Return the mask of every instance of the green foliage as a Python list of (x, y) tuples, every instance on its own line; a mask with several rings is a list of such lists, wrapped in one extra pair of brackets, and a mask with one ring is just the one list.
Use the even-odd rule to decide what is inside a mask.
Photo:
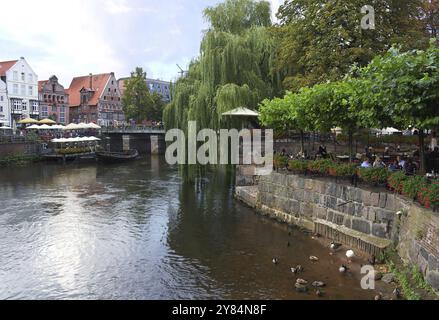
[(277, 40), (277, 55), (275, 68), (284, 74), (284, 84), (286, 88), (295, 91), (302, 87), (315, 85), (314, 84), (340, 80), (348, 72), (351, 65), (356, 64), (364, 67), (375, 55), (386, 52), (393, 43), (403, 43), (407, 49), (422, 47), (427, 41), (417, 14), (422, 0), (374, 0), (371, 4), (375, 9), (376, 23), (378, 27), (374, 30), (362, 30), (360, 22), (364, 15), (359, 11), (366, 3), (361, 0), (339, 1), (315, 0), (287, 0), (279, 10), (278, 17), (281, 23), (273, 30)]
[(288, 158), (287, 156), (275, 155), (274, 158), (274, 164), (276, 168), (286, 168), (288, 165)]
[(352, 176), (356, 173), (357, 169), (357, 165), (353, 164), (339, 164), (334, 166), (331, 168), (335, 171), (335, 175), (339, 177), (348, 177)]
[(388, 264), (391, 272), (394, 274), (397, 281), (401, 287), (404, 297), (408, 300), (421, 300), (421, 295), (415, 292), (413, 288), (409, 278), (407, 274), (407, 270), (400, 270), (391, 260)]
[(399, 171), (394, 173), (390, 175), (387, 182), (389, 187), (393, 190), (398, 193), (402, 193), (404, 189), (404, 185), (405, 183), (409, 178), (403, 171)]
[(331, 160), (318, 160), (314, 161), (310, 161), (308, 164), (308, 169), (310, 172), (322, 174), (327, 174), (329, 169), (333, 163)]
[(390, 172), (385, 168), (361, 168), (359, 169), (358, 170), (358, 174), (359, 178), (367, 183), (374, 184), (381, 184), (386, 183), (390, 175)]
[(125, 91), (122, 100), (123, 110), (127, 119), (133, 119), (141, 123), (144, 120), (152, 120), (159, 121), (163, 118), (164, 102), (160, 94), (150, 92), (146, 80), (146, 74), (142, 68), (137, 68), (131, 75), (131, 78), (126, 81), (125, 86)]
[(419, 190), (425, 187), (428, 183), (428, 181), (423, 177), (419, 176), (415, 176), (407, 179), (403, 181), (402, 188), (402, 193), (412, 199), (415, 199)]
[(239, 107), (246, 107), (254, 110), (259, 102), (267, 98), (272, 98), (279, 90), (280, 83), (277, 76), (272, 74), (272, 63), (274, 48), (274, 41), (267, 28), (271, 25), (269, 4), (264, 1), (240, 0), (226, 0), (225, 2), (205, 10), (205, 14), (209, 27), (202, 40), (200, 56), (191, 63), (187, 77), (180, 78), (173, 87), (173, 100), (166, 108), (163, 118), (167, 128), (179, 128), (185, 130), (189, 121), (196, 121), (200, 128), (241, 128), (242, 124), (239, 120), (223, 119), (222, 114)]
[(294, 172), (300, 173), (304, 173), (307, 169), (308, 165), (307, 161), (299, 160), (290, 160), (288, 164), (288, 169)]

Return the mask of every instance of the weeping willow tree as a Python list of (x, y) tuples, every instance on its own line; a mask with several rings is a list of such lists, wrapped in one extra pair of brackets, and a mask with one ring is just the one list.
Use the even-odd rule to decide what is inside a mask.
[(271, 72), (274, 59), (273, 53), (274, 43), (269, 31), (271, 24), (270, 4), (266, 1), (240, 0), (227, 0), (219, 5), (205, 9), (204, 16), (209, 25), (201, 44), (200, 56), (190, 64), (188, 74), (176, 82), (173, 88), (173, 101), (165, 108), (164, 121), (167, 129), (177, 128), (187, 130), (188, 121), (196, 121), (198, 128), (209, 128), (214, 129), (235, 127), (240, 128), (237, 121), (223, 121), (221, 115), (226, 112), (242, 106), (254, 110), (262, 100), (273, 97), (280, 89), (280, 82), (277, 76)]

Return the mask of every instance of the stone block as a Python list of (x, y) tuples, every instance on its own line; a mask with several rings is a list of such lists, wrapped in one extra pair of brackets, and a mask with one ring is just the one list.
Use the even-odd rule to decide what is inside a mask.
[(439, 269), (438, 260), (434, 255), (430, 254), (429, 257), (428, 262), (429, 266), (429, 270), (432, 271), (438, 271)]
[(304, 189), (309, 190), (307, 191), (312, 191), (314, 186), (313, 180), (309, 179), (306, 179), (305, 182)]
[(313, 214), (313, 208), (310, 204), (306, 203), (300, 203), (300, 215), (304, 217), (307, 217), (312, 218)]
[(337, 210), (337, 198), (336, 198), (332, 196), (328, 196), (326, 199), (326, 207), (333, 210)]
[(347, 199), (347, 187), (342, 185), (337, 185), (337, 192), (336, 197), (344, 201), (348, 200)]
[(366, 234), (370, 234), (371, 230), (371, 225), (369, 221), (367, 221), (359, 219), (353, 219), (352, 222), (352, 229)]
[(344, 226), (348, 228), (352, 229), (352, 218), (347, 216), (345, 216)]
[(428, 273), (427, 271), (427, 275), (426, 279), (429, 284), (437, 291), (439, 291), (439, 272), (437, 271), (429, 271)]
[(317, 217), (315, 218), (325, 220), (327, 219), (327, 215), (328, 211), (327, 209), (321, 206), (315, 206), (314, 209), (314, 217)]
[(345, 217), (345, 215), (337, 213), (338, 214), (334, 214), (334, 218), (333, 222), (338, 225), (344, 225)]
[(382, 238), (387, 238), (387, 225), (385, 224), (373, 223), (372, 228), (372, 234), (377, 237)]
[(379, 202), (379, 207), (382, 208), (386, 208), (387, 199), (387, 195), (389, 194), (386, 193), (380, 193)]
[(378, 193), (371, 192), (370, 195), (370, 205), (374, 207), (378, 207), (379, 205), (380, 198), (380, 194)]
[(423, 259), (424, 260), (427, 262), (429, 261), (429, 258), (430, 254), (424, 247), (420, 246), (419, 250), (419, 254)]
[(354, 213), (353, 215), (360, 217), (362, 217), (362, 212), (364, 207), (362, 203), (355, 203), (353, 204), (354, 208)]
[(376, 212), (376, 220), (382, 222), (382, 223), (386, 223), (394, 221), (396, 214), (394, 211), (390, 211), (385, 209), (377, 209)]
[(395, 212), (401, 209), (402, 208), (398, 208), (397, 205), (398, 202), (395, 195), (391, 194), (387, 194), (387, 199), (385, 208), (390, 211), (394, 211)]
[(300, 212), (300, 204), (297, 200), (291, 199), (289, 199), (289, 210), (287, 212), (291, 213), (296, 214)]
[(334, 218), (334, 216), (336, 213), (335, 211), (331, 210), (327, 210), (327, 221), (332, 222), (333, 222)]
[(362, 190), (361, 193), (362, 202), (364, 206), (370, 206), (371, 204), (371, 192), (364, 190)]
[(336, 197), (337, 195), (337, 185), (333, 183), (328, 183), (326, 189), (326, 194), (332, 197)]
[(295, 192), (294, 190), (294, 194), (293, 198), (298, 201), (304, 201), (305, 193), (305, 191), (303, 190), (296, 190)]

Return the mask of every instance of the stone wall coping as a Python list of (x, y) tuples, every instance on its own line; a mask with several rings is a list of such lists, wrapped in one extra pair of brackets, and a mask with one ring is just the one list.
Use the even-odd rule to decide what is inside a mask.
[(380, 238), (370, 235), (365, 234), (343, 226), (337, 225), (337, 224), (320, 219), (315, 219), (314, 223), (327, 226), (344, 234), (354, 238), (357, 238), (365, 242), (375, 246), (381, 249), (385, 249), (389, 247), (392, 243), (391, 241), (386, 239)]

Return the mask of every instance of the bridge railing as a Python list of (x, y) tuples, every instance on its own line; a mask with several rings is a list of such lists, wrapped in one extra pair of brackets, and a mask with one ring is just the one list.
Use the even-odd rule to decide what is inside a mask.
[(158, 127), (127, 127), (119, 128), (103, 127), (101, 130), (102, 133), (129, 133), (127, 134), (134, 133), (158, 133), (162, 134), (166, 132), (165, 131), (164, 128)]

